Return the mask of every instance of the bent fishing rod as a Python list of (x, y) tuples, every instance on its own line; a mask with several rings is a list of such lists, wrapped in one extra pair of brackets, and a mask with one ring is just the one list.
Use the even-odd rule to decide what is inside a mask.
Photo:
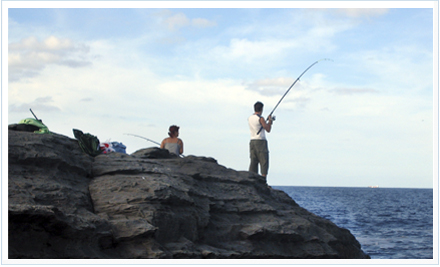
[(144, 139), (160, 146), (161, 144), (145, 137), (138, 135), (133, 134), (125, 133), (125, 135), (129, 135)]
[[(321, 61), (326, 60), (328, 60), (333, 61), (330, 59), (325, 58), (320, 60), (319, 60), (310, 65), (306, 70), (302, 72), (302, 73), (293, 83), (284, 94), (278, 102), (274, 108), (268, 116), (268, 117), (267, 121), (272, 115), (276, 109), (282, 101), (284, 98), (293, 87), (306, 72), (316, 64)], [(260, 129), (257, 133), (258, 134), (260, 133), (263, 128), (262, 125)]]

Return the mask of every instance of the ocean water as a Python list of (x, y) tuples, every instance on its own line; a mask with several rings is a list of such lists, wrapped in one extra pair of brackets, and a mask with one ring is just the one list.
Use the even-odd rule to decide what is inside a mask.
[(274, 188), (284, 191), (296, 201), (300, 206), (317, 215), (333, 222), (340, 227), (348, 229), (356, 238), (360, 242), (362, 250), (373, 259), (433, 259), (433, 189), (370, 188), (322, 187), (271, 186)]

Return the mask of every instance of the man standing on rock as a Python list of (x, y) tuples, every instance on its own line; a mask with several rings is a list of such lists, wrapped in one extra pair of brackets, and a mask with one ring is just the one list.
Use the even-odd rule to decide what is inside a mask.
[(271, 116), (268, 117), (268, 123), (266, 123), (265, 119), (261, 116), (263, 111), (263, 103), (257, 101), (254, 105), (254, 109), (255, 113), (248, 118), (248, 121), (251, 135), (250, 146), (250, 162), (249, 171), (251, 172), (258, 173), (258, 164), (260, 164), (261, 175), (265, 177), (267, 176), (269, 165), (269, 155), (268, 146), (265, 134), (266, 132), (270, 133), (273, 122), (273, 120)]

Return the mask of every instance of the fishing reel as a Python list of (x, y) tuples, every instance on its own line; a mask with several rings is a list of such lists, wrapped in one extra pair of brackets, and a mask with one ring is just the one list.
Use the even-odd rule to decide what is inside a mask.
[[(271, 115), (272, 121), (274, 121), (276, 120), (276, 116), (274, 114), (272, 117)], [(269, 120), (270, 119), (266, 120), (269, 121)]]

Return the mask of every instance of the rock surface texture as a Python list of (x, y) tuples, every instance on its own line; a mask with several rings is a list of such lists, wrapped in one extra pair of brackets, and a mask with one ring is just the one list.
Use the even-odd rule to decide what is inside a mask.
[(256, 174), (224, 168), (211, 158), (190, 156), (183, 158), (171, 157), (166, 150), (155, 148), (142, 149), (130, 155), (118, 153), (104, 154), (94, 158), (82, 152), (75, 139), (56, 134), (37, 134), (9, 130), (8, 193), (9, 259), (28, 258), (56, 259), (63, 258), (90, 259), (174, 259), (189, 258), (193, 259), (210, 258), (220, 259), (243, 258), (275, 258), (308, 259), (333, 258), (337, 259), (352, 258), (370, 258), (362, 251), (358, 242), (348, 230), (340, 228), (331, 222), (315, 215), (300, 207), (284, 192), (270, 188), (264, 178)]

